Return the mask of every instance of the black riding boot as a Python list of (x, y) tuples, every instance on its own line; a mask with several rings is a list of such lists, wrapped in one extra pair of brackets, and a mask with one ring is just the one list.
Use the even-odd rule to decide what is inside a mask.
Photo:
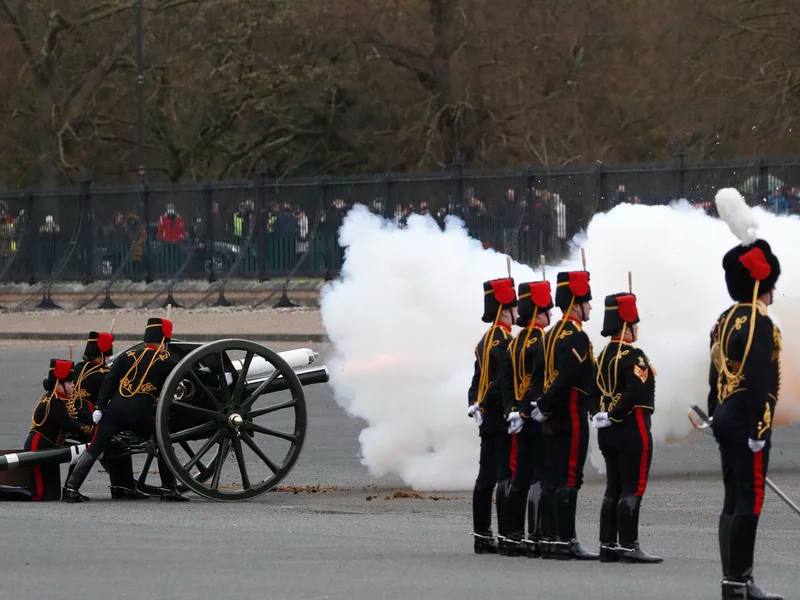
[(69, 503), (77, 503), (90, 500), (78, 491), (88, 475), (96, 459), (87, 452), (84, 452), (79, 458), (72, 471), (65, 483), (62, 496), (62, 500)]
[(618, 551), (620, 562), (631, 563), (658, 563), (663, 562), (662, 558), (649, 555), (639, 548), (638, 535), (639, 514), (641, 503), (641, 497), (635, 496), (628, 496), (619, 501), (618, 508), (619, 546)]
[[(506, 556), (515, 556), (516, 546), (509, 538), (509, 512), (508, 499), (510, 491), (511, 479), (499, 480), (496, 487), (496, 509), (498, 529), (498, 554)], [(525, 549), (520, 545), (520, 551)]]
[(600, 555), (585, 551), (577, 540), (575, 527), (577, 504), (578, 490), (573, 488), (560, 488), (556, 494), (558, 522), (558, 540), (555, 545), (555, 557), (559, 560), (597, 560)]
[[(66, 477), (64, 485), (62, 488), (62, 501), (64, 498), (66, 487), (66, 483), (71, 476), (74, 470), (75, 465), (71, 464), (68, 468), (67, 479)], [(86, 496), (82, 494), (78, 493), (82, 501), (88, 501), (91, 499)]]
[(541, 509), (541, 537), (539, 543), (540, 552), (543, 559), (551, 559), (553, 551), (551, 545), (556, 540), (557, 534), (556, 508), (555, 505), (555, 491), (543, 490), (540, 501)]
[(729, 549), (730, 571), (730, 576), (722, 580), (722, 599), (761, 600), (784, 600), (781, 596), (768, 593), (762, 590), (753, 581), (753, 560), (756, 535), (759, 517), (755, 515), (733, 515), (731, 528)]
[(541, 483), (538, 482), (531, 485), (529, 489), (527, 508), (528, 527), (527, 528), (528, 533), (525, 542), (525, 553), (528, 558), (539, 558), (542, 554), (540, 544), (542, 534), (541, 527), (542, 496)]
[(188, 502), (190, 499), (180, 494), (177, 488), (174, 476), (166, 463), (161, 456), (158, 457), (159, 471), (162, 484), (160, 491), (160, 498), (162, 502)]
[(490, 528), (489, 530), (480, 532), (473, 532), (474, 539), (474, 554), (498, 554), (498, 547), (497, 542), (494, 538), (493, 533)]
[(111, 495), (112, 499), (135, 500), (150, 499), (149, 495), (144, 493), (137, 489), (133, 474), (132, 460), (130, 455), (124, 456), (105, 456), (101, 459), (109, 475)]
[(601, 504), (599, 537), (600, 545), (600, 562), (619, 562), (618, 546), (617, 541), (617, 499), (606, 496), (604, 496)]
[(723, 580), (729, 579), (731, 575), (730, 560), (730, 550), (731, 530), (733, 522), (733, 515), (729, 515), (721, 514), (719, 520), (719, 527), (718, 532), (720, 552), (720, 557), (722, 566)]
[[(510, 556), (521, 556), (525, 555), (524, 538), (526, 499), (523, 491), (512, 486), (507, 501), (507, 524), (508, 532), (506, 546), (501, 553)], [(501, 494), (499, 486), (498, 487), (498, 515), (500, 510), (499, 499)]]

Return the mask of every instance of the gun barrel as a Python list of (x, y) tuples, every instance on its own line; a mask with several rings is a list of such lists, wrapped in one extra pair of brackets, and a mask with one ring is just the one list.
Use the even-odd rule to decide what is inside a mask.
[[(307, 369), (296, 372), (302, 386), (307, 386), (321, 383), (325, 383), (329, 381), (329, 373), (326, 366), (320, 366)], [(289, 388), (288, 381), (280, 374), (263, 392), (264, 394), (277, 392), (285, 390)], [(267, 376), (262, 376), (252, 379), (248, 378), (245, 386), (247, 393), (251, 393), (256, 390), (259, 385), (269, 377)]]
[(87, 447), (86, 443), (75, 446), (70, 446), (37, 451), (30, 451), (0, 455), (0, 471), (4, 471), (21, 468), (50, 463), (69, 463), (74, 464)]
[[(293, 370), (301, 369), (310, 366), (318, 356), (319, 354), (308, 348), (301, 348), (278, 353), (281, 358), (286, 361)], [(268, 376), (275, 371), (275, 367), (266, 360), (260, 357), (254, 357), (248, 369), (248, 379), (263, 376)], [(241, 372), (243, 365), (243, 360), (233, 360), (232, 363), (237, 372)]]

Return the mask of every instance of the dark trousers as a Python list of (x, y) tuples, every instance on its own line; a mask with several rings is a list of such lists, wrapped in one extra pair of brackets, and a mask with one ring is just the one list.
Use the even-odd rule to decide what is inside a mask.
[(605, 496), (617, 500), (623, 497), (632, 496), (642, 497), (645, 492), (652, 460), (653, 448), (651, 430), (651, 412), (637, 407), (633, 413), (621, 423), (615, 423), (598, 431), (598, 444), (605, 460), (607, 476)]
[(510, 537), (518, 542), (524, 535), (526, 508), (528, 520), (527, 532), (530, 538), (550, 537), (554, 528), (551, 518), (546, 518), (550, 511), (549, 504), (551, 497), (557, 486), (557, 473), (547, 467), (545, 452), (545, 441), (541, 424), (532, 419), (525, 419), (522, 430), (516, 435), (516, 466), (508, 499), (509, 525)]
[[(31, 492), (31, 501), (40, 501), (61, 500), (61, 483), (60, 466), (57, 462), (49, 464), (35, 465), (31, 468), (32, 487)], [(31, 431), (26, 440), (24, 447), (24, 451), (34, 451), (50, 449), (56, 446), (38, 432)]]
[(719, 546), (724, 580), (743, 582), (752, 578), (755, 542), (760, 514), (762, 510), (771, 444), (771, 440), (767, 441), (763, 449), (755, 453), (748, 447), (746, 438), (739, 436), (726, 436), (724, 431), (715, 431), (720, 450), (725, 493), (723, 505), (719, 520)]
[[(126, 401), (111, 401), (100, 422), (95, 428), (94, 437), (86, 452), (95, 460), (112, 446), (113, 436), (122, 431), (131, 431), (143, 437), (148, 437), (155, 434), (155, 419), (151, 402), (131, 399)], [(159, 455), (159, 472), (163, 487), (172, 487), (175, 483), (174, 476), (163, 459)], [(114, 464), (119, 465), (120, 460), (116, 460)]]
[(767, 441), (763, 449), (754, 454), (747, 444), (747, 440), (743, 440), (739, 443), (719, 444), (725, 493), (722, 514), (729, 515), (760, 515), (762, 509), (770, 454), (771, 442)]
[[(506, 486), (506, 494), (512, 477), (511, 468), (511, 458), (512, 436), (506, 433), (501, 434), (481, 434), (479, 471), (476, 480), (473, 493), (473, 529), (475, 533), (488, 533), (491, 529), (492, 498), (495, 486), (499, 483)], [(504, 498), (503, 492), (498, 487), (498, 498), (497, 509), (499, 534), (503, 535), (506, 528)]]
[(577, 389), (571, 389), (569, 397), (569, 419), (564, 422), (563, 426), (552, 432), (545, 426), (545, 446), (548, 468), (553, 469), (557, 476), (557, 488), (568, 488), (580, 490), (583, 482), (584, 467), (587, 456), (589, 439), (589, 430), (588, 413), (579, 407), (578, 393)]
[(652, 460), (653, 448), (651, 429), (651, 411), (637, 407), (623, 422), (598, 430), (598, 444), (605, 460), (607, 483), (601, 505), (599, 541), (603, 545), (614, 547), (618, 540), (621, 545), (628, 547), (638, 541), (638, 517), (641, 500), (645, 492)]
[(588, 411), (581, 407), (578, 390), (573, 388), (569, 393), (567, 409), (567, 417), (558, 423), (544, 425), (547, 468), (553, 472), (556, 480), (555, 507), (556, 538), (563, 542), (576, 539), (575, 523), (577, 507), (577, 497), (583, 482), (584, 467), (588, 452), (589, 434)]

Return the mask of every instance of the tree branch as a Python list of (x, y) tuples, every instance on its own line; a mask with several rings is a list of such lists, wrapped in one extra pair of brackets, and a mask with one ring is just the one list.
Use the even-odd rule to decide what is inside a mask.
[(22, 26), (17, 18), (8, 6), (6, 0), (0, 0), (0, 10), (5, 15), (21, 46), (24, 53), (29, 61), (33, 61), (33, 51)]

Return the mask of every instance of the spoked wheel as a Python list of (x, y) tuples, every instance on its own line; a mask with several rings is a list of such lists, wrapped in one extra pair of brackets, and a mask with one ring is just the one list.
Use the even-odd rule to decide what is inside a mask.
[[(151, 454), (147, 454), (142, 469), (136, 481), (136, 487), (141, 491), (150, 495), (157, 496), (160, 494), (160, 480), (157, 474), (148, 473), (156, 458)], [(193, 469), (197, 472), (191, 476), (202, 484), (208, 481), (213, 475), (217, 457), (215, 453), (207, 464), (203, 461), (199, 461)], [(193, 459), (194, 453), (188, 442), (180, 442), (181, 448)], [(182, 494), (190, 489), (184, 484), (179, 482), (176, 485), (177, 490)], [(148, 476), (154, 476), (158, 481), (158, 485), (153, 485), (147, 483)]]
[(251, 341), (232, 339), (217, 341), (197, 348), (186, 355), (168, 377), (161, 394), (156, 414), (156, 431), (160, 452), (176, 478), (189, 489), (206, 498), (226, 502), (248, 500), (269, 491), (288, 475), (299, 457), (305, 437), (307, 415), (302, 384), (293, 370), (277, 353)]

